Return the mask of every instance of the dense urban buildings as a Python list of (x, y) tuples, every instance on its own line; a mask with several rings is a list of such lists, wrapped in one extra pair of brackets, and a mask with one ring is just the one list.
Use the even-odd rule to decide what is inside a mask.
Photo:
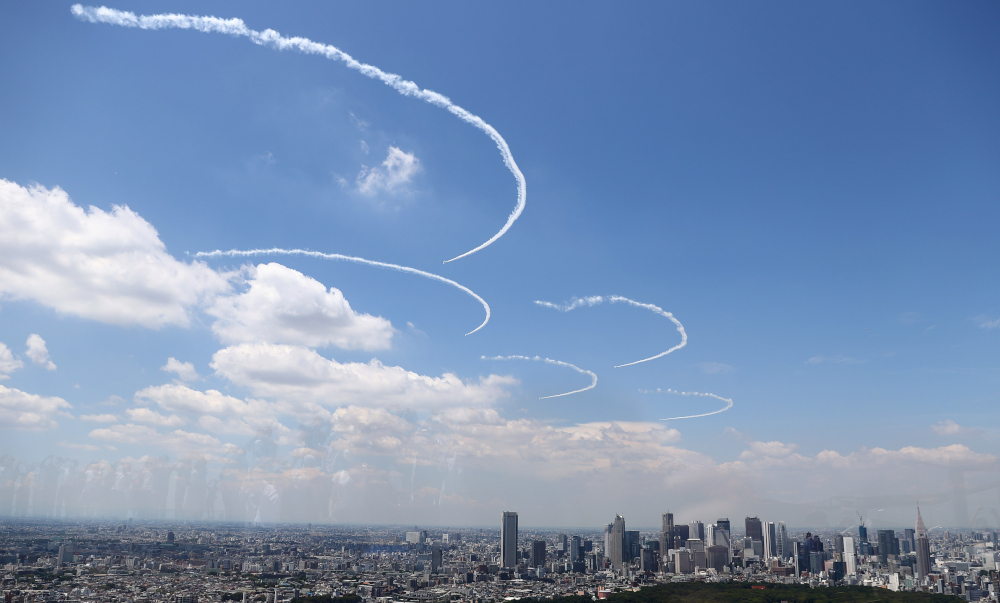
[(288, 603), (300, 595), (357, 595), (367, 603), (468, 603), (572, 595), (602, 598), (608, 593), (662, 583), (690, 581), (807, 584), (812, 586), (865, 585), (897, 590), (955, 594), (969, 601), (996, 601), (1000, 545), (997, 531), (927, 529), (918, 509), (914, 528), (876, 530), (876, 542), (867, 542), (867, 527), (860, 525), (841, 530), (796, 530), (755, 517), (746, 517), (742, 533), (734, 533), (726, 517), (704, 526), (697, 520), (675, 525), (672, 513), (661, 516), (659, 531), (626, 530), (626, 518), (619, 514), (600, 531), (559, 531), (518, 528), (518, 512), (502, 512), (495, 528), (451, 528), (279, 525), (154, 520), (42, 520), (19, 517), (0, 519), (0, 558), (4, 603), (67, 602), (213, 603), (218, 602)]

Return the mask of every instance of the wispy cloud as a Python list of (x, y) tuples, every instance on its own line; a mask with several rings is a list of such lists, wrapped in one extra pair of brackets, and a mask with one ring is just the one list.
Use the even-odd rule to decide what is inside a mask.
[(118, 421), (118, 417), (113, 414), (85, 414), (78, 417), (82, 421), (102, 423), (114, 423)]
[(4, 343), (0, 342), (0, 380), (8, 379), (11, 373), (24, 367), (23, 361), (13, 355), (11, 351)]
[(937, 435), (946, 436), (951, 436), (968, 435), (979, 432), (980, 430), (963, 426), (950, 419), (945, 419), (931, 426), (931, 428)]
[(396, 147), (390, 145), (387, 156), (380, 166), (370, 167), (364, 166), (357, 176), (356, 181), (360, 193), (370, 196), (374, 196), (380, 192), (395, 193), (404, 188), (421, 169), (420, 163), (413, 153), (407, 153)]
[(835, 356), (814, 356), (808, 359), (806, 362), (813, 365), (826, 364), (852, 364), (861, 363), (865, 361), (851, 357), (839, 355)]
[(697, 367), (705, 374), (726, 374), (733, 371), (734, 367), (728, 364), (716, 362), (704, 362), (694, 365)]
[(1000, 328), (1000, 318), (992, 319), (986, 316), (981, 316), (976, 319), (978, 326), (982, 329), (987, 330), (991, 330), (995, 329)]

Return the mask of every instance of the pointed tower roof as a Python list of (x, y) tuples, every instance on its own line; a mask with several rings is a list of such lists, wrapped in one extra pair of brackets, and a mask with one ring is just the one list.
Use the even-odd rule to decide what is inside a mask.
[(927, 538), (927, 533), (926, 528), (920, 512), (919, 505), (917, 508), (917, 516), (915, 529), (917, 538)]

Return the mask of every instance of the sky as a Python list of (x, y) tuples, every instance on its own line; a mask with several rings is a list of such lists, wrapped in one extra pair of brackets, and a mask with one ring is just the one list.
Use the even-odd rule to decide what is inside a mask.
[(1000, 528), (1000, 236), (1000, 6), (992, 2), (388, 3), (163, 2), (114, 4), (24, 3), (0, 7), (0, 456), (0, 514), (497, 526), (501, 512), (515, 510), (525, 526), (601, 526), (622, 512), (630, 525), (653, 527), (668, 509), (679, 522), (751, 515), (800, 526), (912, 525), (918, 502), (928, 525)]

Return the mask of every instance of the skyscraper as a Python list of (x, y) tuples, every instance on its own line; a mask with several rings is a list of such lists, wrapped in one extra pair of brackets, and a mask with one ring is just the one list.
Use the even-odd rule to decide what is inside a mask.
[(668, 512), (662, 515), (662, 522), (660, 540), (660, 549), (661, 557), (665, 563), (667, 559), (668, 551), (674, 547), (674, 541), (673, 536), (674, 532), (673, 519), (673, 514)]
[(546, 542), (543, 540), (534, 540), (532, 545), (531, 564), (532, 567), (540, 567), (545, 565), (546, 555)]
[(762, 530), (762, 523), (759, 517), (751, 517), (747, 516), (745, 519), (745, 536), (753, 540), (763, 543), (764, 540)]
[(517, 551), (518, 515), (516, 512), (503, 512), (502, 516), (501, 537), (501, 567), (512, 568), (517, 565), (516, 555)]
[(918, 506), (915, 530), (917, 573), (919, 578), (924, 578), (929, 574), (931, 567), (929, 544), (925, 525), (923, 521)]
[(720, 546), (725, 546), (728, 552), (727, 555), (727, 562), (731, 560), (731, 526), (729, 518), (719, 518), (715, 525), (714, 535), (715, 545)]
[(885, 530), (881, 529), (877, 531), (877, 536), (879, 560), (883, 565), (887, 565), (889, 556), (899, 556), (899, 544), (897, 539), (893, 530)]
[(778, 556), (775, 540), (776, 538), (775, 522), (765, 522), (763, 525), (763, 533), (764, 543), (763, 550), (765, 559), (770, 559)]
[(613, 568), (621, 571), (625, 558), (626, 544), (625, 525), (625, 521), (623, 516), (619, 514), (616, 517), (612, 525), (609, 544), (610, 546), (609, 555)]
[(779, 522), (776, 531), (775, 546), (776, 544), (776, 556), (780, 559), (784, 559), (790, 557), (789, 549), (790, 549), (786, 526), (784, 522)]
[(699, 521), (694, 521), (689, 524), (689, 538), (705, 541), (705, 531), (703, 522)]
[(573, 536), (570, 541), (570, 547), (569, 551), (570, 555), (570, 561), (575, 563), (583, 560), (583, 546), (581, 536)]

